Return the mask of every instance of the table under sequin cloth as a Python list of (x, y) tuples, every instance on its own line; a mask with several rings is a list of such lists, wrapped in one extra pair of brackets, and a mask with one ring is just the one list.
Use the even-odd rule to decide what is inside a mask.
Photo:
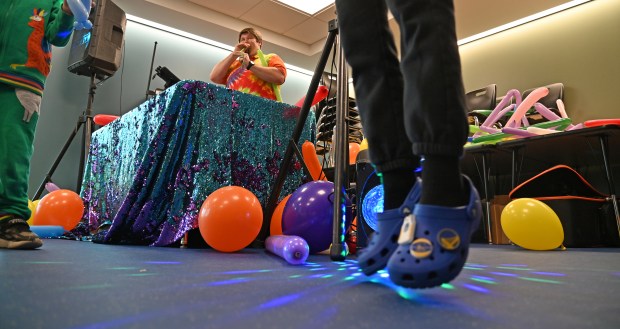
[[(93, 133), (81, 191), (86, 208), (82, 222), (74, 231), (81, 235), (89, 234), (105, 223), (111, 223), (111, 228), (100, 238), (102, 243), (165, 246), (178, 241), (188, 230), (198, 227), (198, 213), (206, 197), (219, 188), (232, 185), (244, 187), (253, 192), (265, 208), (290, 138), (296, 125), (300, 108), (293, 106), (234, 91), (204, 82), (186, 80), (180, 82), (109, 124)], [(303, 183), (304, 177), (299, 160), (295, 156), (282, 191), (280, 198), (291, 193)], [(315, 115), (310, 111), (299, 141), (300, 146), (305, 140), (315, 141)]]

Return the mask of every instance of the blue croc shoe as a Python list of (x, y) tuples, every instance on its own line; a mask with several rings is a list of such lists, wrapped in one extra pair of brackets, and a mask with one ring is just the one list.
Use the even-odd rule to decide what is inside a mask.
[(467, 259), (471, 235), (478, 227), (482, 215), (481, 202), (477, 191), (468, 177), (463, 176), (469, 187), (470, 192), (468, 205), (460, 207), (446, 207), (430, 205), (416, 204), (413, 213), (405, 217), (398, 240), (398, 246), (388, 261), (387, 268), (391, 280), (398, 285), (410, 288), (427, 288), (441, 285), (452, 280), (459, 274)]
[(377, 231), (374, 232), (367, 247), (361, 250), (358, 259), (358, 263), (364, 274), (371, 275), (385, 267), (391, 255), (397, 247), (397, 241), (403, 221), (406, 215), (412, 213), (415, 205), (419, 202), (421, 189), (421, 180), (418, 179), (416, 183), (412, 188), (402, 206), (396, 209), (393, 209), (377, 214)]

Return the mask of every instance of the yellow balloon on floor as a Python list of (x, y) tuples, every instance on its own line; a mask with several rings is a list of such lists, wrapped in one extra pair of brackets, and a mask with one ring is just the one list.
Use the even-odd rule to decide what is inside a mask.
[(362, 150), (368, 149), (368, 143), (365, 137), (361, 142), (360, 144), (359, 151), (364, 151)]
[(509, 239), (518, 246), (528, 249), (535, 250), (549, 250), (557, 248), (562, 245), (564, 238), (564, 233), (562, 225), (556, 213), (546, 204), (538, 200), (530, 198), (520, 198), (512, 201), (506, 205), (501, 214), (501, 225), (504, 232)]
[(33, 200), (28, 200), (28, 206), (31, 212), (30, 218), (26, 221), (29, 225), (33, 225), (33, 219), (35, 215), (37, 206), (40, 200), (36, 200), (32, 201)]

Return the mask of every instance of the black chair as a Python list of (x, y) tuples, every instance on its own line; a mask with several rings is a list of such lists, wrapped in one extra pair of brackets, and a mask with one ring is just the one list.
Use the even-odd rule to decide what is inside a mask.
[(469, 124), (478, 126), (483, 123), (488, 115), (496, 106), (496, 96), (497, 88), (496, 84), (490, 84), (485, 87), (467, 92), (465, 96), (466, 100), (466, 105), (468, 113), (468, 118)]
[[(549, 90), (548, 95), (537, 101), (559, 116), (561, 115), (556, 102), (558, 100), (563, 100), (564, 89), (564, 85), (561, 83), (555, 83), (544, 86)], [(534, 124), (542, 122), (549, 121), (538, 113), (534, 112), (526, 116), (530, 124)], [(530, 89), (526, 90), (522, 93), (522, 98), (525, 99), (535, 88)]]

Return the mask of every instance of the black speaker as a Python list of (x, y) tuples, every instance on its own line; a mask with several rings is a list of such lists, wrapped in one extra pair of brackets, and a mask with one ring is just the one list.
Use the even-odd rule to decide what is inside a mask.
[(72, 39), (69, 57), (68, 70), (73, 73), (80, 75), (90, 76), (93, 74), (104, 77), (113, 75), (118, 69), (121, 63), (126, 23), (126, 17), (125, 12), (110, 0), (96, 0), (96, 4), (91, 10), (89, 19), (93, 24), (92, 30), (74, 30)]
[(359, 152), (356, 163), (356, 200), (357, 222), (357, 235), (356, 248), (358, 251), (368, 246), (369, 238), (371, 234), (377, 229), (376, 218), (376, 213), (383, 211), (383, 190), (380, 178), (377, 174), (368, 157), (368, 149)]

